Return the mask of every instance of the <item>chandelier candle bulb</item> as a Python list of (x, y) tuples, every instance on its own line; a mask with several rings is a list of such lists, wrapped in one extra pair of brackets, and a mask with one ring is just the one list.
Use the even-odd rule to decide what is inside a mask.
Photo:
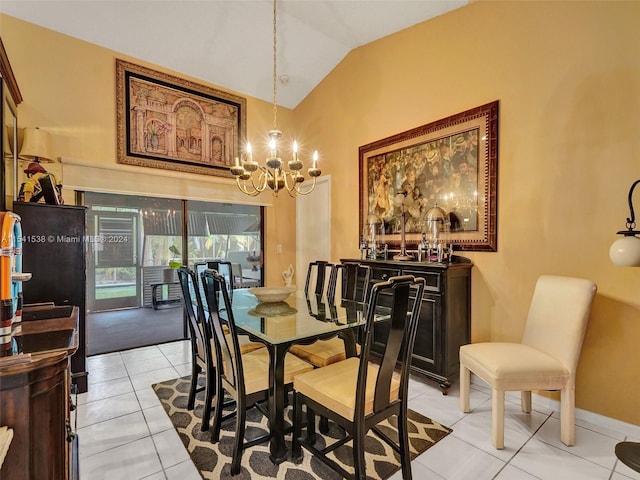
[(297, 183), (304, 181), (299, 179), (300, 175), (299, 172), (303, 167), (302, 161), (298, 160), (298, 146), (297, 141), (294, 141), (292, 149), (293, 152), (292, 156), (292, 160), (288, 162), (288, 166), (290, 170), (297, 172), (295, 178)]

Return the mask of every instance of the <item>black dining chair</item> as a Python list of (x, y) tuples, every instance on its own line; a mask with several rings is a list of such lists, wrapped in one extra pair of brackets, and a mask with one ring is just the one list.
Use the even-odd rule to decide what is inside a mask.
[(322, 260), (315, 260), (317, 261), (310, 262), (308, 268), (306, 276), (304, 291), (307, 296), (310, 292), (310, 289), (315, 295), (322, 296), (320, 297), (327, 295), (329, 288), (329, 283), (332, 269), (335, 264)]
[[(187, 267), (181, 266), (178, 270), (178, 276), (183, 296), (184, 311), (187, 316), (190, 336), (192, 369), (190, 387), (187, 404), (187, 410), (193, 410), (195, 405), (195, 398), (197, 393), (204, 390), (205, 394), (201, 430), (206, 431), (209, 427), (211, 408), (215, 385), (214, 379), (215, 375), (214, 358), (211, 343), (211, 332), (206, 322), (202, 301), (195, 272)], [(199, 377), (203, 373), (205, 380), (205, 387), (198, 387)]]
[[(204, 283), (202, 280), (202, 273), (207, 269), (215, 270), (224, 276), (229, 285), (230, 298), (233, 299), (233, 288), (231, 284), (232, 272), (232, 265), (229, 261), (215, 260), (195, 263), (194, 267), (199, 286), (200, 298), (202, 302), (205, 315), (209, 315), (207, 296), (204, 289)], [(241, 353), (246, 353), (260, 348), (264, 348), (264, 344), (250, 341), (246, 335), (242, 335), (239, 340)], [(220, 307), (219, 303), (214, 306), (215, 310)], [(229, 333), (228, 329), (225, 325), (225, 333)]]
[[(367, 294), (370, 275), (370, 267), (354, 263), (348, 263), (335, 265), (325, 261), (310, 262), (305, 285), (305, 292), (309, 306), (314, 305), (325, 309), (335, 303), (336, 295), (340, 294), (339, 299), (358, 301), (364, 301)], [(290, 348), (290, 352), (317, 367), (322, 367), (346, 359), (345, 338), (336, 337), (328, 340), (320, 340), (308, 345), (294, 345)], [(346, 340), (351, 341), (352, 337)]]
[(334, 265), (331, 272), (328, 293), (328, 299), (330, 303), (334, 303), (336, 299), (356, 301), (363, 302), (367, 302), (371, 278), (371, 267), (353, 262), (346, 262)]
[[(259, 349), (241, 355), (238, 339), (238, 334), (225, 278), (213, 270), (207, 270), (201, 274), (209, 305), (215, 304), (215, 298), (221, 297), (225, 309), (226, 323), (220, 318), (220, 309), (210, 311), (210, 320), (215, 339), (215, 351), (216, 363), (219, 367), (214, 400), (215, 405), (211, 437), (211, 441), (215, 443), (219, 441), (222, 421), (235, 417), (235, 432), (231, 468), (231, 475), (240, 474), (242, 453), (245, 449), (269, 439), (270, 435), (262, 435), (250, 440), (245, 441), (246, 410), (255, 406), (267, 417), (268, 413), (260, 405), (268, 400), (270, 359), (267, 349)], [(312, 370), (312, 366), (290, 354), (286, 354), (284, 362), (284, 383), (291, 388), (293, 376)], [(225, 393), (235, 401), (236, 410), (223, 416), (223, 404)], [(225, 323), (231, 332), (226, 335), (223, 329)]]
[[(203, 272), (207, 269), (215, 270), (224, 276), (229, 286), (230, 295), (233, 300), (233, 291), (234, 287), (233, 276), (234, 275), (232, 262), (220, 259), (215, 259), (194, 263), (194, 269), (199, 280)], [(201, 295), (204, 301), (206, 302), (203, 289), (201, 284)]]
[[(424, 279), (411, 276), (399, 276), (375, 284), (372, 288), (366, 314), (365, 338), (360, 357), (354, 357), (296, 376), (294, 380), (294, 430), (292, 442), (292, 459), (298, 463), (302, 461), (302, 447), (311, 452), (314, 456), (347, 479), (366, 480), (365, 451), (365, 436), (371, 430), (399, 454), (403, 479), (411, 480), (411, 470), (407, 426), (407, 395), (410, 364), (425, 283)], [(346, 435), (332, 444), (315, 446), (315, 414), (328, 418), (344, 429)], [(371, 347), (373, 340), (373, 324), (377, 315), (381, 315), (378, 321), (388, 322), (389, 326), (384, 354), (379, 361), (371, 362)], [(347, 471), (327, 455), (349, 441), (353, 441), (354, 473)], [(392, 416), (397, 416), (398, 439), (397, 443), (377, 425)], [(306, 438), (301, 438), (303, 426), (302, 407), (306, 405)]]

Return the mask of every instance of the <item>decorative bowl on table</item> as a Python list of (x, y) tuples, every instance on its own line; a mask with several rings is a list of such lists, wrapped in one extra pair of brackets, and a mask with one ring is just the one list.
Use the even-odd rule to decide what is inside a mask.
[(291, 288), (283, 287), (257, 287), (255, 288), (251, 288), (247, 291), (252, 294), (255, 295), (260, 302), (265, 303), (269, 303), (282, 302), (288, 298), (293, 291)]
[(249, 310), (249, 315), (260, 317), (269, 317), (286, 316), (295, 314), (297, 310), (284, 301), (278, 302), (261, 302), (256, 305), (254, 309)]

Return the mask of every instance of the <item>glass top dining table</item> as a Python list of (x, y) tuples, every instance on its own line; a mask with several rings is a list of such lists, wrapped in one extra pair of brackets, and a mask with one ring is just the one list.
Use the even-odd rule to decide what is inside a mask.
[[(344, 338), (347, 356), (356, 356), (355, 335), (354, 328), (363, 325), (366, 320), (366, 304), (359, 302), (336, 299), (334, 304), (329, 303), (326, 298), (311, 294), (307, 297), (303, 291), (292, 293), (284, 302), (262, 303), (246, 289), (233, 290), (232, 309), (237, 329), (241, 332), (248, 334), (251, 339), (264, 343), (269, 352), (270, 360), (268, 406), (270, 434), (270, 459), (277, 464), (285, 460), (288, 455), (284, 437), (286, 428), (284, 415), (286, 390), (284, 383), (284, 358), (292, 344), (310, 344), (317, 340), (330, 338), (339, 335)], [(221, 317), (225, 318), (225, 311), (220, 311)]]

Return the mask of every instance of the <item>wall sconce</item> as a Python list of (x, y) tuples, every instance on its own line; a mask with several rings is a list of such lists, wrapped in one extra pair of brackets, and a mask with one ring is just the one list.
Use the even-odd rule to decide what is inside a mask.
[(626, 224), (627, 230), (617, 232), (618, 235), (623, 235), (623, 237), (618, 239), (611, 245), (609, 253), (611, 261), (618, 266), (640, 266), (640, 238), (635, 236), (640, 233), (640, 231), (636, 230), (635, 215), (632, 200), (633, 191), (640, 182), (640, 180), (636, 180), (631, 187), (628, 196), (628, 200), (630, 215), (626, 220)]

